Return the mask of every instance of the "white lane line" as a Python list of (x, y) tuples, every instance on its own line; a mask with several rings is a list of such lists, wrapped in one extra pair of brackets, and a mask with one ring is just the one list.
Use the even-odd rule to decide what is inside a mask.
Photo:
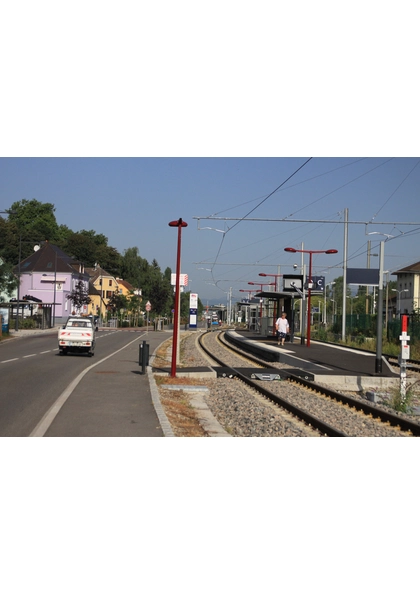
[(21, 357), (23, 358), (27, 358), (36, 356), (36, 353), (32, 354), (31, 354)]
[(29, 436), (30, 437), (43, 437), (51, 425), (57, 415), (73, 391), (85, 375), (92, 369), (126, 348), (144, 336), (144, 333), (123, 347), (114, 352), (92, 365), (88, 367), (75, 378), (56, 400)]
[(51, 348), (50, 350), (40, 352), (39, 354), (43, 354), (51, 352)]
[(18, 360), (20, 358), (12, 358), (14, 359), (5, 360), (0, 363), (5, 363)]

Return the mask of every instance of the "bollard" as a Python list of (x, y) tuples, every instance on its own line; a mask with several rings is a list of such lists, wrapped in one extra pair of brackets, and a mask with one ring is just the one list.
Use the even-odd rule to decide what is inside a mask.
[(143, 343), (139, 345), (139, 365), (141, 365), (142, 369), (141, 373), (144, 374), (146, 371), (146, 367), (148, 366), (149, 360), (149, 344), (147, 344), (145, 340)]

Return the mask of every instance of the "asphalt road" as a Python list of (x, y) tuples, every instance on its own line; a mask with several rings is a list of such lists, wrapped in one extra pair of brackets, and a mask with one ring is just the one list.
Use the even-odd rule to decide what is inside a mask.
[(168, 337), (165, 333), (130, 332), (129, 331), (98, 331), (94, 358), (78, 354), (63, 356), (58, 355), (57, 332), (0, 342), (0, 436), (105, 436), (162, 436), (163, 432), (151, 400), (147, 376), (140, 373), (139, 358), (139, 345), (144, 339), (150, 344), (150, 355), (158, 344)]

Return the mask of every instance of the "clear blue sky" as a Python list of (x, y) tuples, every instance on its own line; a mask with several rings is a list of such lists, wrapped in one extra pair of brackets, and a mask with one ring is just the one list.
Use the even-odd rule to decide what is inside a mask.
[[(23, 198), (55, 203), (57, 220), (75, 230), (92, 229), (107, 236), (110, 244), (121, 251), (137, 245), (143, 257), (175, 269), (176, 233), (167, 223), (182, 216), (189, 224), (183, 233), (182, 271), (191, 277), (190, 289), (199, 293), (202, 300), (224, 300), (230, 287), (238, 297), (238, 290), (259, 279), (258, 273), (289, 272), (296, 258), (284, 253), (285, 246), (308, 249), (339, 249), (337, 256), (314, 256), (317, 273), (327, 267), (327, 281), (342, 274), (343, 240), (342, 212), (348, 207), (350, 221), (420, 221), (418, 191), (420, 172), (416, 158), (419, 133), (417, 78), (417, 20), (406, 3), (401, 10), (371, 3), (317, 3), (235, 2), (200, 3), (181, 0), (176, 3), (124, 3), (121, 8), (105, 3), (76, 4), (71, 12), (67, 6), (28, 3), (5, 6), (0, 48), (7, 57), (2, 72), (0, 158), (0, 210)], [(412, 226), (349, 226), (349, 266), (366, 266), (366, 242), (371, 237), (373, 254), (378, 235), (366, 236), (365, 232), (378, 231), (399, 237), (386, 242), (385, 270), (392, 270), (420, 259), (418, 236)], [(213, 214), (228, 217), (245, 217), (253, 208), (252, 217), (337, 220), (337, 224), (241, 222), (225, 234), (209, 230), (198, 231), (195, 218)], [(312, 155), (313, 159), (276, 193), (255, 208)], [(227, 230), (234, 222), (200, 220), (200, 225)], [(356, 163), (358, 155), (369, 158)]]
[[(225, 302), (227, 292), (232, 286), (233, 298), (244, 296), (238, 289), (252, 289), (248, 281), (269, 282), (258, 276), (261, 271), (270, 274), (293, 272), (293, 263), (301, 264), (301, 255), (284, 253), (284, 247), (314, 250), (338, 249), (338, 255), (313, 255), (314, 272), (325, 275), (328, 282), (342, 275), (344, 236), (344, 209), (349, 211), (348, 263), (349, 267), (365, 267), (367, 263), (367, 241), (371, 240), (372, 254), (378, 254), (378, 241), (385, 240), (385, 270), (391, 271), (420, 260), (420, 202), (417, 197), (420, 180), (420, 158), (313, 158), (304, 165), (306, 158), (0, 158), (0, 206), (3, 210), (22, 198), (54, 203), (57, 222), (75, 230), (92, 229), (107, 236), (110, 244), (121, 251), (137, 245), (141, 256), (150, 261), (155, 258), (163, 270), (169, 265), (175, 272), (177, 232), (168, 226), (168, 222), (182, 217), (189, 225), (182, 231), (182, 272), (190, 275), (189, 289), (198, 293), (202, 301)], [(226, 220), (246, 217), (250, 218), (287, 219), (281, 222), (266, 222)], [(269, 197), (273, 191), (302, 166), (301, 170)], [(371, 256), (371, 268), (378, 267), (378, 256)], [(199, 218), (208, 216), (218, 217), (222, 220)], [(290, 219), (314, 222), (286, 222)], [(356, 220), (370, 225), (354, 224)], [(322, 220), (334, 221), (330, 223), (316, 222)], [(307, 254), (303, 262), (310, 263)]]

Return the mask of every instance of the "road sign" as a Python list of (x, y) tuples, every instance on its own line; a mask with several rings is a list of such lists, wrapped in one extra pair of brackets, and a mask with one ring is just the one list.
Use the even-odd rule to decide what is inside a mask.
[(146, 311), (149, 311), (147, 312), (151, 311), (151, 304), (149, 300), (146, 304), (146, 308), (145, 306)]
[[(188, 286), (188, 274), (180, 274), (179, 283), (180, 286)], [(173, 273), (171, 275), (171, 285), (174, 286), (176, 285), (176, 275), (177, 274)]]

